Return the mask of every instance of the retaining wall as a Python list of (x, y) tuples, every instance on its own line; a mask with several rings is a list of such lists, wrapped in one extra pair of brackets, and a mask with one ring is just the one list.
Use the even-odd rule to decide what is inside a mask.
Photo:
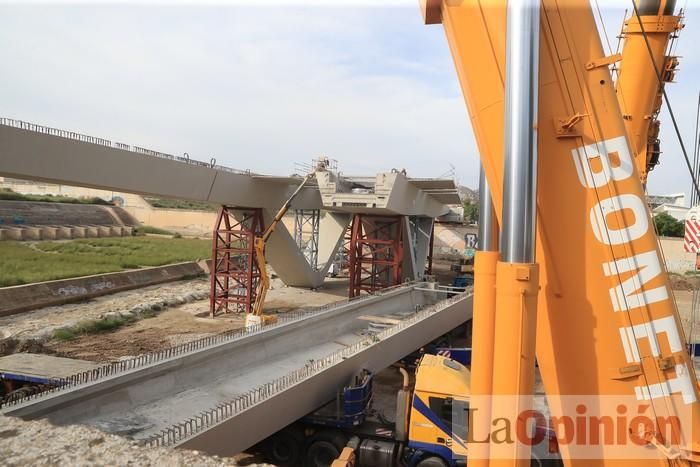
[(104, 274), (9, 287), (0, 288), (0, 316), (6, 316), (48, 306), (52, 306), (75, 302), (108, 294), (192, 277), (206, 273), (208, 269), (206, 265), (193, 262), (176, 264), (121, 272)]

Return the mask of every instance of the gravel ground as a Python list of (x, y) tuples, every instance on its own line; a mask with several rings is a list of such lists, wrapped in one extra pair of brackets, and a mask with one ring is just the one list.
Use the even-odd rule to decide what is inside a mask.
[(54, 466), (63, 465), (76, 467), (81, 466), (207, 466), (266, 466), (270, 464), (251, 464), (237, 463), (234, 459), (208, 456), (192, 451), (142, 447), (133, 442), (120, 437), (103, 433), (95, 429), (81, 426), (56, 427), (43, 420), (26, 422), (16, 418), (0, 416), (0, 465), (9, 466)]
[(162, 308), (172, 307), (208, 298), (209, 292), (209, 283), (206, 278), (197, 279), (157, 285), (139, 289), (111, 294), (80, 303), (50, 307), (0, 318), (0, 338), (11, 338), (19, 340), (32, 340), (43, 341), (48, 339), (56, 329), (73, 326), (81, 321), (89, 319), (96, 319), (107, 316), (111, 313), (137, 315), (155, 306)]

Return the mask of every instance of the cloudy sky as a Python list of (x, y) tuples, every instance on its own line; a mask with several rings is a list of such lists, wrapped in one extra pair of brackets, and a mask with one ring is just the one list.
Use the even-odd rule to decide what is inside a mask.
[[(201, 3), (173, 2), (66, 3), (47, 1), (37, 5), (17, 2), (0, 3), (0, 115), (178, 154), (185, 152), (203, 161), (215, 157), (219, 164), (271, 174), (290, 174), (296, 162), (306, 162), (322, 153), (339, 160), (341, 171), (351, 174), (370, 173), (393, 168), (406, 168), (411, 177), (437, 177), (455, 168), (460, 183), (476, 188), (478, 177), (478, 155), (454, 69), (441, 26), (424, 27), (416, 0), (278, 0), (274, 1), (244, 0)], [(692, 153), (697, 95), (700, 88), (700, 2), (692, 0), (676, 53), (682, 56), (678, 82), (667, 88), (688, 149)], [(657, 193), (689, 192), (690, 182), (667, 112), (662, 113), (663, 164), (650, 177), (649, 192)], [(613, 47), (628, 0), (599, 0)]]

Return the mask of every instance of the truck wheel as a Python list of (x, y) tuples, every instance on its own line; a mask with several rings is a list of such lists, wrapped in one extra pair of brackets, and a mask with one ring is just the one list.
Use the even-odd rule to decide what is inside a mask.
[(311, 439), (308, 449), (307, 448), (305, 467), (329, 467), (333, 461), (337, 459), (347, 443), (347, 437), (339, 432), (320, 432)]
[(303, 438), (302, 434), (292, 429), (285, 429), (270, 437), (265, 443), (264, 453), (270, 462), (281, 467), (290, 467), (300, 464), (302, 453)]
[(432, 456), (423, 459), (419, 461), (416, 467), (448, 467), (446, 463), (439, 457)]
[(535, 456), (534, 455), (531, 459), (530, 467), (563, 467), (563, 462), (559, 459), (540, 459)]

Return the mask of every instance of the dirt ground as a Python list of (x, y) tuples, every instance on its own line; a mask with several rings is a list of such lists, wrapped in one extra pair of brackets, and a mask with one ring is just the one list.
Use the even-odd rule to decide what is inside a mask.
[[(144, 353), (161, 350), (192, 340), (238, 328), (244, 327), (243, 315), (237, 314), (221, 315), (212, 320), (209, 314), (209, 302), (207, 298), (171, 307), (152, 318), (144, 319), (110, 332), (80, 336), (76, 339), (67, 341), (51, 340), (43, 345), (43, 351), (65, 357), (100, 362), (112, 361)], [(305, 307), (322, 305), (344, 299), (347, 293), (347, 279), (329, 279), (323, 287), (315, 291), (299, 288), (279, 286), (269, 291), (265, 309), (271, 313), (283, 313)], [(194, 285), (190, 283), (184, 287)], [(198, 287), (202, 284), (195, 283)]]
[(195, 451), (175, 449), (146, 447), (118, 436), (104, 433), (94, 428), (82, 426), (53, 426), (47, 420), (24, 421), (18, 418), (0, 416), (0, 464), (7, 466), (115, 466), (173, 466), (181, 467), (194, 466), (211, 467), (244, 465), (262, 467), (270, 464), (243, 462), (239, 463), (235, 459), (204, 455)]
[(0, 318), (0, 338), (13, 338), (19, 340), (26, 340), (33, 339), (42, 341), (47, 340), (56, 329), (71, 326), (82, 320), (95, 319), (108, 313), (117, 313), (134, 311), (155, 306), (163, 308), (175, 307), (187, 303), (208, 298), (209, 286), (208, 280), (202, 278), (163, 284), (107, 295), (82, 302), (57, 306), (47, 307), (23, 313)]

